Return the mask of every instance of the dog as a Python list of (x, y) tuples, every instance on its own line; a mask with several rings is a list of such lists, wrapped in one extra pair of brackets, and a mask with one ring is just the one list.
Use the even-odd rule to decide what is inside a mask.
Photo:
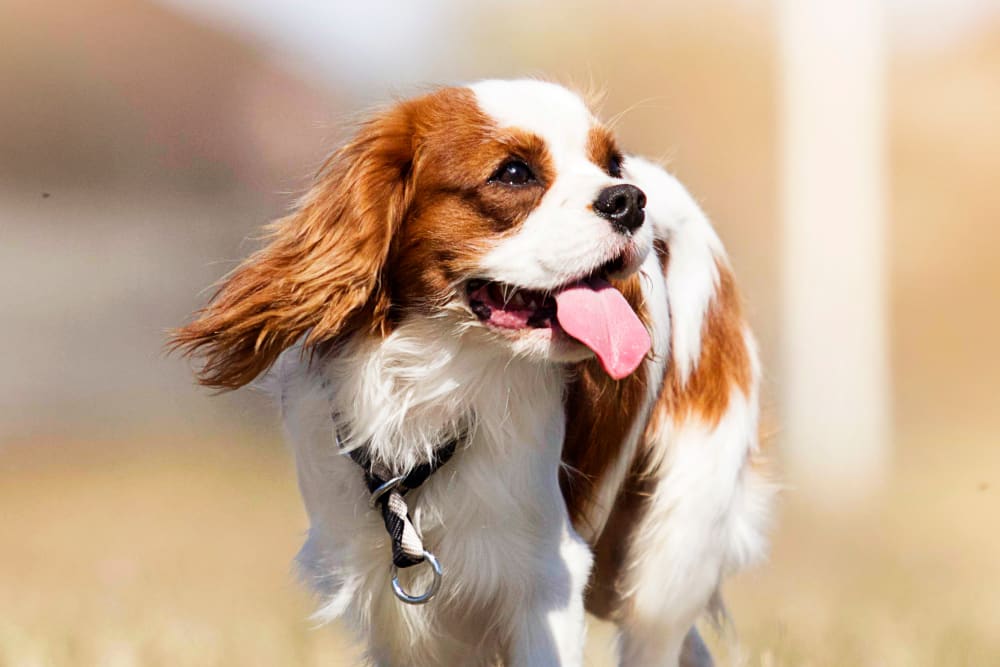
[(393, 104), (359, 125), (355, 135), (329, 158), (295, 211), (272, 225), (264, 247), (228, 275), (209, 304), (174, 334), (172, 345), (203, 360), (198, 380), (211, 388), (236, 389), (262, 376), (279, 400), (311, 526), (297, 563), (321, 600), (320, 619), (341, 618), (357, 633), (373, 665), (582, 665), (586, 611), (617, 624), (621, 666), (712, 664), (693, 624), (717, 599), (723, 577), (763, 557), (770, 487), (757, 461), (759, 361), (722, 244), (695, 200), (661, 166), (622, 152), (609, 128), (599, 122), (579, 95), (557, 84), (535, 80), (491, 81), (445, 88)]

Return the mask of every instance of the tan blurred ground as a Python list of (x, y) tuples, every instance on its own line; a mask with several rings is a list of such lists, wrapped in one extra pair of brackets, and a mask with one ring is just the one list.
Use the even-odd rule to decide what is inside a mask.
[[(12, 0), (0, 5), (0, 519), (0, 667), (175, 665), (350, 665), (357, 657), (338, 628), (314, 629), (308, 619), (312, 603), (295, 582), (290, 564), (306, 526), (288, 454), (279, 444), (273, 411), (253, 392), (212, 398), (193, 388), (185, 363), (161, 357), (162, 334), (204, 300), (204, 289), (253, 246), (242, 238), (283, 210), (348, 118), (366, 103), (356, 90), (326, 85), (278, 64), (264, 48), (144, 1), (116, 0), (42, 3)], [(888, 254), (895, 441), (891, 476), (878, 494), (850, 513), (826, 514), (805, 504), (791, 479), (778, 515), (773, 559), (731, 584), (729, 596), (744, 659), (761, 666), (1000, 665), (1000, 382), (1000, 224), (1000, 21), (976, 26), (960, 39), (921, 49), (893, 41), (889, 73), (890, 227)], [(608, 87), (605, 116), (623, 115), (617, 124), (627, 148), (666, 158), (711, 214), (732, 253), (769, 368), (780, 368), (774, 38), (768, 6), (740, 0), (642, 4), (627, 50), (608, 34), (609, 10), (600, 2), (538, 7), (529, 23), (485, 4), (456, 4), (451, 23), (462, 28), (440, 46), (435, 80), (448, 81), (491, 75), (536, 74)], [(590, 640), (590, 665), (608, 665), (610, 629), (597, 625)], [(721, 654), (736, 654), (726, 637), (715, 639)]]
[[(294, 581), (289, 564), (307, 528), (287, 456), (274, 442), (245, 443), (206, 442), (180, 447), (156, 440), (139, 443), (28, 442), (8, 449), (2, 458), (0, 566), (0, 663), (3, 667), (68, 666), (193, 666), (354, 665), (358, 654), (338, 627), (315, 628), (308, 620), (312, 602)], [(1000, 534), (995, 530), (1000, 489), (988, 472), (1000, 466), (1000, 450), (970, 438), (943, 450), (937, 442), (913, 442), (884, 493), (856, 515), (825, 515), (796, 504), (793, 493), (781, 510), (773, 557), (765, 567), (739, 577), (727, 590), (735, 627), (730, 637), (713, 638), (722, 656), (740, 656), (752, 665), (836, 667), (893, 665), (923, 667), (996, 665), (1000, 656)], [(591, 626), (588, 665), (611, 665), (611, 628), (598, 623)]]

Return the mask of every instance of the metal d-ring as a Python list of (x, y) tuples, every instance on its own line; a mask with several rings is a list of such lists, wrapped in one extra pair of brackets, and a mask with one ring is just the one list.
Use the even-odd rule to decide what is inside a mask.
[(395, 477), (381, 484), (372, 491), (369, 500), (369, 504), (370, 508), (374, 509), (381, 497), (397, 488), (405, 478), (405, 475)]
[(415, 605), (421, 605), (426, 603), (431, 600), (438, 591), (440, 587), (443, 572), (440, 564), (436, 558), (431, 552), (424, 550), (423, 554), (425, 561), (430, 564), (434, 577), (431, 584), (423, 594), (415, 596), (408, 593), (402, 588), (398, 578), (398, 568), (393, 566), (393, 574), (391, 582), (393, 591), (399, 600), (408, 604)]

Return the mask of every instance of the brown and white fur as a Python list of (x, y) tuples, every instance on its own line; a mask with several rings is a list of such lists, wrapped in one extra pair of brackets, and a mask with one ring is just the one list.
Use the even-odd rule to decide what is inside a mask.
[[(374, 665), (582, 665), (586, 610), (618, 624), (620, 665), (669, 665), (706, 663), (693, 624), (715, 597), (723, 577), (762, 556), (769, 489), (751, 461), (758, 449), (758, 360), (721, 243), (699, 207), (679, 183), (659, 167), (638, 157), (621, 158), (612, 135), (574, 93), (554, 84), (522, 79), (448, 88), (396, 104), (363, 123), (354, 138), (331, 157), (296, 212), (274, 224), (269, 243), (226, 278), (212, 302), (173, 339), (176, 346), (204, 357), (200, 381), (219, 388), (239, 388), (267, 370), (280, 402), (312, 528), (298, 559), (306, 577), (322, 597), (321, 619), (342, 618), (358, 633)], [(489, 280), (544, 293), (603, 269), (649, 330), (653, 348), (636, 371), (618, 382), (607, 376), (588, 349), (554, 327), (497, 329), (470, 310), (468, 281)], [(423, 461), (448, 437), (468, 427), (468, 442), (408, 500), (423, 540), (446, 568), (441, 591), (431, 603), (418, 607), (401, 604), (390, 590), (389, 542), (378, 513), (371, 510), (359, 467), (334, 446), (331, 413), (350, 446), (363, 446), (394, 470), (404, 471)], [(633, 232), (619, 230), (592, 210), (597, 192), (616, 183), (634, 183), (646, 194), (645, 223)], [(512, 157), (530, 167), (534, 181), (509, 185), (495, 176)], [(418, 590), (427, 583), (428, 571), (420, 566), (404, 583)]]

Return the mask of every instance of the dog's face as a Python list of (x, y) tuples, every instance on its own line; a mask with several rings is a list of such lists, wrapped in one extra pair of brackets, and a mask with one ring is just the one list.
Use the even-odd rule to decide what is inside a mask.
[(645, 194), (622, 177), (622, 156), (609, 130), (600, 124), (576, 95), (556, 85), (534, 81), (487, 81), (465, 89), (447, 89), (426, 102), (429, 111), (439, 104), (445, 112), (433, 117), (443, 119), (417, 138), (413, 174), (414, 206), (400, 229), (402, 245), (387, 264), (394, 301), (401, 308), (464, 323), (520, 354), (574, 361), (590, 354), (587, 348), (562, 331), (553, 294), (589, 278), (625, 277), (634, 272), (651, 248), (652, 233), (644, 221)]
[(232, 275), (200, 318), (177, 334), (178, 345), (207, 352), (203, 382), (221, 387), (240, 386), (269, 365), (280, 351), (305, 334), (307, 345), (317, 345), (361, 329), (383, 336), (408, 317), (434, 318), (456, 335), (475, 336), (520, 355), (555, 361), (575, 361), (596, 352), (612, 376), (627, 375), (649, 347), (636, 313), (638, 288), (632, 275), (651, 249), (652, 232), (644, 220), (645, 194), (623, 176), (623, 157), (610, 131), (598, 122), (578, 96), (557, 85), (534, 81), (485, 81), (466, 88), (448, 88), (398, 104), (363, 124), (355, 138), (331, 158), (298, 211), (276, 225), (272, 242)]

